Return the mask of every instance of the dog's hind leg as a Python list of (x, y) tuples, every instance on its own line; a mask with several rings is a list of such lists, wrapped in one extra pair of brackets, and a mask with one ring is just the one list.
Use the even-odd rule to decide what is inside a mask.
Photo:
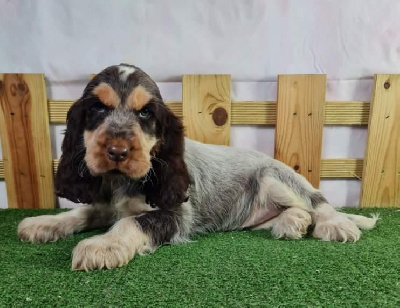
[(276, 238), (299, 239), (307, 233), (307, 229), (311, 225), (312, 221), (310, 213), (312, 209), (310, 207), (302, 198), (294, 193), (288, 186), (272, 177), (265, 177), (260, 181), (259, 202), (270, 208), (279, 208), (283, 211), (278, 216), (253, 228), (256, 229), (267, 229), (272, 228), (272, 233)]
[(54, 241), (72, 234), (83, 231), (109, 226), (114, 222), (115, 218), (114, 210), (111, 206), (99, 205), (88, 205), (55, 215), (44, 215), (26, 218), (19, 223), (18, 230), (18, 235), (21, 240), (36, 243)]
[(361, 235), (361, 232), (356, 223), (348, 218), (345, 214), (336, 211), (329, 203), (323, 203), (316, 206), (312, 214), (312, 218), (315, 225), (313, 233), (313, 237), (320, 239), (324, 241), (343, 241), (341, 242), (351, 241), (353, 242), (358, 241)]
[(301, 238), (305, 230), (312, 224), (314, 225), (313, 236), (324, 241), (355, 241), (359, 240), (361, 233), (360, 229), (372, 229), (375, 225), (378, 217), (374, 216), (370, 218), (358, 215), (349, 214), (338, 212), (334, 207), (329, 204), (320, 191), (316, 189), (302, 176), (296, 173), (286, 166), (277, 165), (284, 168), (276, 168), (277, 172), (270, 172), (270, 175), (263, 177), (260, 181), (259, 200), (268, 207), (282, 208), (286, 208), (272, 223), (260, 224), (259, 228), (262, 226), (272, 228), (272, 233), (279, 238)]
[(294, 207), (291, 207), (282, 212), (277, 218), (277, 220), (272, 228), (272, 234), (277, 238), (295, 239), (299, 239), (303, 237), (307, 232), (308, 227), (311, 225), (312, 221), (310, 214), (306, 211), (302, 209)]
[(316, 206), (312, 214), (313, 222), (316, 224), (313, 232), (313, 237), (326, 241), (341, 241), (343, 242), (350, 241), (354, 242), (359, 240), (361, 233), (360, 229), (368, 230), (374, 227), (378, 219), (377, 215), (373, 216), (370, 218), (359, 215), (348, 214), (339, 212), (328, 203), (321, 203)]

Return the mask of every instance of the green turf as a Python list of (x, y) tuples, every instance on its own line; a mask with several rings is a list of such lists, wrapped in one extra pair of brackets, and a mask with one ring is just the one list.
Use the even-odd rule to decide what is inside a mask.
[(274, 240), (268, 231), (229, 232), (197, 237), (195, 242), (183, 245), (162, 247), (153, 254), (136, 258), (126, 266), (118, 269), (89, 272), (74, 272), (70, 270), (71, 251), (80, 240), (95, 233), (79, 234), (56, 243), (38, 244), (20, 243), (16, 235), (16, 227), (21, 218), (57, 211), (0, 210), (0, 307), (200, 307), (261, 307), (317, 307), (400, 307), (400, 210), (350, 210), (355, 213), (381, 212), (381, 218), (376, 229), (365, 233), (358, 243), (327, 243), (308, 238), (296, 241)]

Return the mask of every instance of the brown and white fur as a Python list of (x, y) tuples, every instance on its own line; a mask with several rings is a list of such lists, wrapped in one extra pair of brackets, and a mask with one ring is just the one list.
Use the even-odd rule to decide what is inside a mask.
[(74, 249), (72, 259), (72, 268), (76, 270), (88, 270), (120, 267), (127, 263), (136, 255), (151, 252), (163, 244), (176, 244), (189, 241), (190, 237), (195, 234), (230, 230), (253, 229), (270, 229), (276, 238), (299, 239), (310, 232), (314, 238), (326, 241), (358, 241), (361, 234), (360, 229), (372, 229), (377, 221), (376, 215), (370, 218), (342, 213), (335, 210), (317, 189), (286, 165), (259, 152), (201, 143), (184, 138), (182, 124), (165, 105), (154, 81), (140, 69), (134, 66), (122, 64), (106, 68), (89, 83), (82, 96), (71, 108), (68, 114), (67, 128), (62, 148), (63, 152), (56, 178), (57, 194), (72, 201), (90, 204), (65, 213), (27, 218), (19, 224), (18, 233), (21, 240), (36, 243), (54, 241), (74, 233), (100, 228), (110, 227), (108, 232), (81, 241)]

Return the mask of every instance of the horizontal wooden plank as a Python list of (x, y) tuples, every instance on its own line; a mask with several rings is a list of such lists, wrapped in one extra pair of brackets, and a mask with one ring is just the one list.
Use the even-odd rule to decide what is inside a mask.
[[(363, 159), (321, 159), (321, 178), (361, 178), (362, 174), (363, 164)], [(4, 161), (0, 160), (0, 179), (4, 179), (4, 175), (3, 162)], [(53, 170), (55, 175), (58, 166), (59, 160), (55, 159), (53, 162)]]
[(324, 117), (325, 124), (336, 125), (367, 125), (369, 118), (370, 103), (363, 101), (330, 101), (326, 102), (325, 109), (325, 119)]
[(57, 124), (65, 124), (66, 122), (66, 116), (68, 111), (74, 102), (75, 101), (57, 100), (49, 100), (48, 103), (48, 107), (49, 113), (50, 123)]
[[(231, 125), (276, 125), (276, 102), (272, 101), (238, 101), (231, 104)], [(328, 125), (367, 125), (369, 116), (369, 102), (359, 101), (347, 101), (343, 102), (337, 101), (327, 101), (325, 107), (324, 123)], [(50, 122), (54, 124), (65, 124), (66, 116), (68, 110), (74, 101), (58, 100), (49, 100), (49, 112)], [(181, 119), (183, 114), (182, 102), (176, 101), (167, 101), (166, 105)]]
[(3, 160), (0, 160), (0, 179), (4, 179), (5, 178), (4, 171), (4, 167)]
[[(276, 125), (276, 102), (272, 101), (238, 101), (236, 102), (232, 102), (231, 116), (233, 125)], [(325, 105), (324, 125), (367, 125), (369, 116), (369, 102), (361, 101), (327, 101)]]
[(232, 102), (231, 109), (231, 123), (238, 125), (276, 125), (276, 102), (272, 101), (243, 101), (241, 102)]
[(321, 170), (320, 174), (321, 178), (361, 178), (362, 174), (363, 164), (363, 159), (321, 159)]
[(169, 108), (175, 115), (181, 119), (183, 119), (183, 113), (182, 102), (178, 101), (168, 101), (166, 103)]
[(54, 161), (53, 159), (53, 172), (55, 176), (58, 168), (59, 163), (59, 159), (55, 159)]

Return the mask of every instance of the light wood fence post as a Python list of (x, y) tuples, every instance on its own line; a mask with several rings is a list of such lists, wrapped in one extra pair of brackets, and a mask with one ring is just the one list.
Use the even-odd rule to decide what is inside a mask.
[(400, 75), (376, 75), (373, 96), (371, 101), (367, 143), (364, 162), (361, 199), (360, 204), (363, 207), (400, 207)]
[(324, 112), (326, 85), (326, 75), (280, 75), (278, 78), (278, 90), (277, 113), (275, 144), (275, 158), (283, 162), (307, 178), (314, 187), (319, 188), (321, 163), (322, 135), (324, 120)]
[(48, 108), (46, 94), (45, 83), (43, 74), (0, 74), (0, 131), (1, 137), (5, 180), (7, 189), (8, 207), (24, 209), (33, 208), (54, 208), (55, 200), (53, 183), (52, 160), (50, 141)]
[(183, 116), (183, 121), (185, 126), (186, 134), (189, 138), (205, 143), (214, 144), (229, 145), (230, 141), (231, 109), (231, 80), (230, 75), (184, 75), (182, 84)]

